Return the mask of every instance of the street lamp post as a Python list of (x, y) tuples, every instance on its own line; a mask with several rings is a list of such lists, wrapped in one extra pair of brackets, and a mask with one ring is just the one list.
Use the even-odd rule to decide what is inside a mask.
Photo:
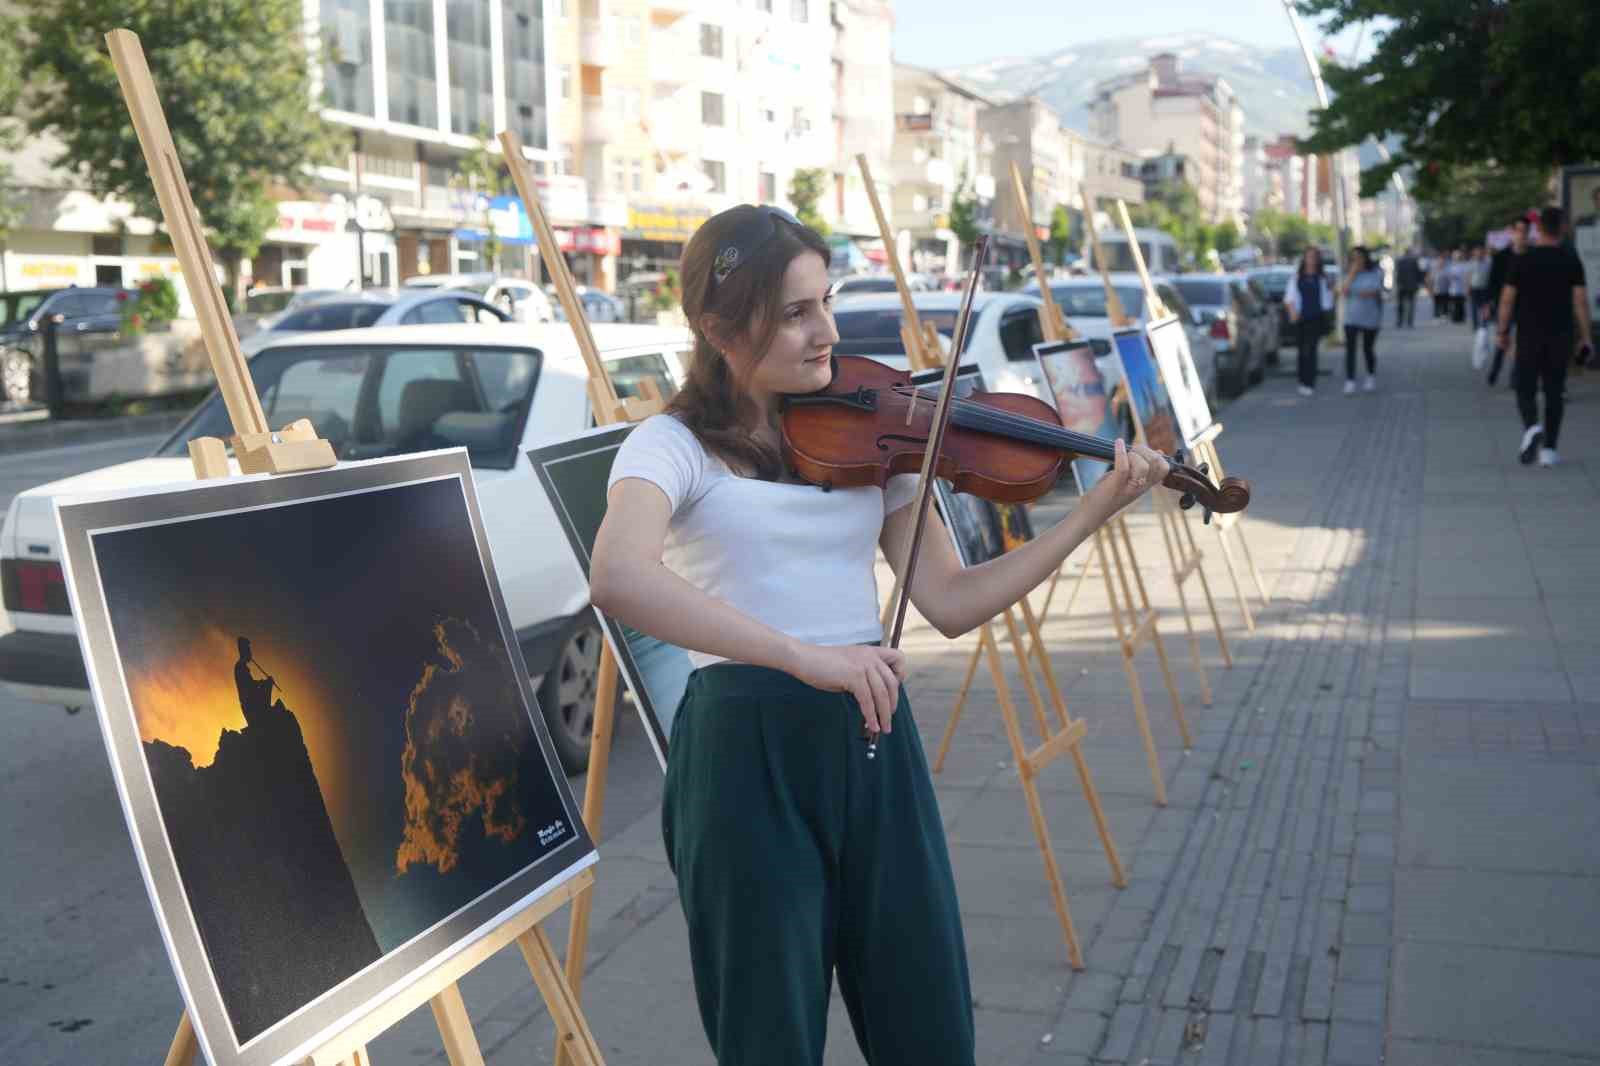
[[(1337, 150), (1331, 155), (1330, 168), (1334, 185), (1334, 211), (1337, 236), (1335, 277), (1341, 277), (1348, 250), (1348, 212), (1345, 200), (1346, 192), (1342, 150)], [(1325, 110), (1330, 106), (1330, 100), (1317, 61), (1294, 6), (1294, 0), (1283, 0), (1283, 6), (1296, 37), (1311, 78), (1319, 107)], [(1344, 301), (1336, 301), (1336, 332), (1340, 331), (1343, 324)]]

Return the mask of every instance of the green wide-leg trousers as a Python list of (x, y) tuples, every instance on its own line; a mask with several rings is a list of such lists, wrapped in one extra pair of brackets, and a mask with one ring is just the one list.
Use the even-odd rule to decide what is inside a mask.
[(687, 920), (694, 978), (703, 1023), (719, 1066), (821, 1066), (831, 982), (835, 973), (862, 1053), (870, 1066), (974, 1066), (973, 1016), (961, 922), (944, 833), (922, 747), (903, 692), (891, 733), (881, 738), (876, 758), (868, 760), (858, 707), (853, 697), (817, 690), (782, 672), (743, 664), (717, 664), (691, 674), (670, 738), (662, 832)]

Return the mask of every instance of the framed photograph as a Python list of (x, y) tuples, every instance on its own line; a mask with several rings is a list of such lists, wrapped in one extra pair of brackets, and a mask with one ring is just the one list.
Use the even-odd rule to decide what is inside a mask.
[(501, 596), (465, 450), (365, 462), (291, 476), (237, 478), (57, 503), (67, 583), (99, 719), (140, 866), (198, 1039), (213, 1066), (294, 1063), (595, 860), (595, 852), (551, 745)]
[(1562, 204), (1568, 218), (1574, 247), (1583, 264), (1590, 293), (1595, 293), (1600, 283), (1600, 165), (1566, 166), (1561, 171)]
[(1143, 328), (1134, 327), (1113, 332), (1113, 343), (1136, 422), (1148, 446), (1167, 455), (1172, 455), (1180, 446), (1176, 420), (1168, 393), (1150, 351)]
[[(1042, 342), (1034, 347), (1050, 395), (1065, 428), (1112, 441), (1123, 434), (1114, 410), (1104, 376), (1096, 363), (1090, 342), (1084, 338), (1061, 342)], [(1073, 472), (1081, 491), (1088, 491), (1110, 467), (1099, 460), (1079, 458), (1072, 461)]]
[[(568, 539), (576, 563), (587, 582), (594, 541), (605, 513), (607, 484), (615, 457), (633, 425), (601, 426), (579, 436), (529, 451), (529, 458)], [(661, 765), (664, 771), (673, 718), (694, 667), (686, 651), (630, 628), (596, 609), (596, 614)]]
[(1202, 433), (1212, 425), (1212, 417), (1202, 384), (1196, 371), (1184, 324), (1175, 316), (1147, 324), (1146, 328), (1149, 344), (1170, 400), (1170, 407), (1176, 417), (1184, 448), (1193, 448)]

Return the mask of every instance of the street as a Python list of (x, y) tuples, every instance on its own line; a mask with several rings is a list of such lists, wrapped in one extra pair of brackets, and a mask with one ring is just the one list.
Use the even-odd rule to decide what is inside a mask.
[[(1600, 784), (1600, 647), (1592, 627), (1600, 577), (1599, 381), (1593, 373), (1572, 379), (1566, 463), (1552, 471), (1518, 466), (1513, 401), (1467, 368), (1467, 331), (1432, 321), (1414, 331), (1381, 334), (1379, 394), (1340, 397), (1336, 372), (1310, 401), (1294, 397), (1289, 361), (1223, 413), (1222, 455), (1255, 489), (1244, 530), (1274, 597), (1247, 634), (1208, 531), (1205, 566), (1236, 664), (1225, 669), (1192, 584), (1189, 594), (1214, 705), (1203, 707), (1155, 523), (1142, 508), (1130, 521), (1196, 744), (1184, 754), (1152, 653), (1138, 657), (1171, 805), (1156, 807), (1096, 574), (1069, 613), (1058, 599), (1044, 630), (1071, 712), (1089, 723), (1085, 749), (1131, 883), (1114, 890), (1074, 774), (1056, 764), (1039, 781), (1088, 968), (1075, 975), (1067, 963), (992, 689), (980, 675), (938, 785), (961, 897), (983, 1063), (1508, 1064), (1600, 1063)], [(93, 712), (0, 705), (5, 915), (0, 920), (0, 1062), (146, 1064), (163, 1057), (181, 1006), (122, 819)], [(623, 716), (614, 759), (583, 1002), (610, 1064), (708, 1062), (693, 998), (684, 928), (657, 823), (660, 776), (635, 719)], [(462, 988), (489, 1062), (551, 1062), (552, 1032), (520, 956), (511, 949), (474, 971)], [(945, 642), (918, 619), (907, 634), (917, 726), (931, 755), (969, 656), (973, 638)], [(6, 490), (139, 453), (130, 442), (5, 459), (0, 472)], [(376, 1041), (374, 1062), (445, 1061), (425, 1010)], [(836, 996), (826, 1062), (860, 1062)], [(1062, 513), (1053, 500), (1035, 513), (1040, 528)], [(549, 930), (564, 945), (564, 910)]]

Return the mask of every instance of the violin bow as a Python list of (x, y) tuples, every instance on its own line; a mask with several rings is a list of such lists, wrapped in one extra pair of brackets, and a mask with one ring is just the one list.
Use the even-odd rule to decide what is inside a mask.
[(954, 382), (970, 328), (972, 306), (989, 246), (989, 237), (980, 235), (975, 245), (973, 261), (952, 335), (952, 344), (940, 393), (937, 399), (919, 478), (913, 533), (901, 566), (898, 570), (891, 601), (895, 606), (884, 636), (884, 646), (896, 649), (901, 638), (910, 595), (911, 581), (918, 559), (934, 485), (934, 471), (949, 418)]

